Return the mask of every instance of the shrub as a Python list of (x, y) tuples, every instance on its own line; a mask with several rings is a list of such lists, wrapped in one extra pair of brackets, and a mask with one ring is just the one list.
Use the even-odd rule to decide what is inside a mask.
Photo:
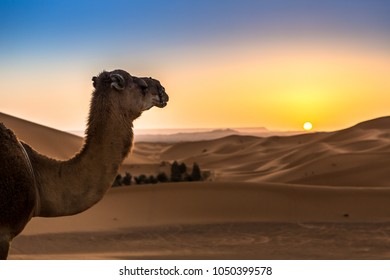
[(180, 182), (182, 180), (181, 175), (180, 167), (178, 163), (176, 162), (178, 161), (174, 161), (174, 162), (171, 167), (171, 181), (174, 182)]
[(137, 184), (148, 184), (149, 182), (148, 177), (147, 179), (146, 175), (142, 174), (137, 177), (136, 175), (134, 178)]
[(150, 175), (148, 181), (149, 179), (149, 183), (152, 184), (157, 184), (158, 182), (158, 180), (152, 175)]
[(162, 183), (169, 182), (169, 179), (165, 172), (160, 172), (157, 176), (157, 180)]
[(201, 171), (199, 166), (196, 162), (195, 164), (194, 162), (191, 175), (193, 181), (201, 181), (202, 179)]
[(138, 176), (133, 177), (130, 173), (126, 172), (124, 176), (118, 174), (113, 182), (112, 187), (116, 187), (124, 185), (132, 185), (132, 179), (134, 178), (135, 183), (139, 185), (142, 184), (155, 184), (159, 182), (164, 183), (171, 181), (173, 182), (190, 181), (202, 181), (207, 178), (211, 176), (210, 171), (202, 172), (198, 164), (194, 162), (191, 173), (188, 172), (188, 169), (185, 163), (180, 164), (175, 160), (171, 166), (171, 178), (165, 172), (161, 172), (156, 175), (158, 176), (150, 175), (146, 175), (142, 174)]
[(184, 179), (182, 180), (190, 182), (194, 180), (193, 179), (191, 175), (187, 173), (184, 174)]
[(179, 168), (181, 175), (184, 175), (187, 171), (187, 167), (185, 163), (181, 163), (179, 166)]
[(129, 185), (127, 186), (131, 185), (132, 177), (130, 173), (126, 172), (125, 176), (123, 177), (122, 182), (124, 185)]

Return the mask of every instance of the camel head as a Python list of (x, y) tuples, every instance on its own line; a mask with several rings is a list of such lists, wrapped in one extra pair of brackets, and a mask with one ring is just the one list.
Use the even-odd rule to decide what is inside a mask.
[(139, 78), (131, 75), (123, 70), (113, 70), (115, 71), (108, 72), (104, 71), (98, 76), (92, 78), (95, 89), (95, 94), (103, 94), (108, 95), (110, 99), (116, 101), (117, 106), (122, 110), (129, 111), (133, 113), (140, 113), (153, 107), (154, 106), (161, 108), (166, 107), (169, 98), (159, 81), (151, 78)]

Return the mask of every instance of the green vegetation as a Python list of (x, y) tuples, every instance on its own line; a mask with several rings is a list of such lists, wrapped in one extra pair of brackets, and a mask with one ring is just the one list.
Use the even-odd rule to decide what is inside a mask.
[(200, 168), (198, 164), (196, 163), (194, 163), (192, 170), (191, 177), (193, 182), (194, 181), (200, 181), (202, 180), (202, 176)]
[(128, 186), (134, 183), (137, 185), (149, 184), (166, 183), (168, 182), (203, 181), (204, 177), (200, 168), (198, 164), (194, 163), (192, 167), (190, 174), (187, 167), (184, 162), (179, 164), (176, 160), (171, 165), (171, 173), (169, 177), (165, 172), (161, 172), (156, 175), (148, 175), (142, 174), (138, 176), (133, 176), (129, 173), (126, 172), (124, 177), (119, 173), (113, 182), (112, 187), (116, 187), (124, 185)]
[(174, 161), (171, 167), (171, 174), (170, 181), (173, 182), (180, 182), (181, 180), (181, 175), (179, 167), (179, 163), (178, 165), (177, 161)]
[(130, 175), (131, 174), (126, 172), (126, 174), (123, 178), (122, 181), (123, 185), (131, 185), (132, 183), (132, 176)]

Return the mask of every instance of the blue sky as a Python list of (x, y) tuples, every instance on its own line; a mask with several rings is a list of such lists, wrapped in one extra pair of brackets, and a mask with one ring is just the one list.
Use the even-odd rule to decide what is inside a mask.
[[(227, 63), (232, 56), (268, 46), (287, 47), (296, 44), (343, 44), (354, 47), (359, 46), (373, 52), (379, 51), (385, 53), (390, 51), (390, 1), (370, 0), (306, 1), (300, 0), (249, 0), (177, 1), (125, 1), (121, 0), (103, 1), (75, 1), (23, 0), (19, 1), (1, 0), (0, 5), (0, 82), (0, 105), (0, 111), (13, 114), (64, 129), (78, 129), (84, 125), (85, 117), (81, 112), (87, 110), (88, 96), (75, 101), (75, 93), (69, 93), (69, 101), (64, 90), (71, 81), (76, 81), (74, 87), (69, 87), (68, 91), (85, 91), (90, 84), (89, 78), (104, 69), (123, 68), (134, 74), (156, 76), (166, 80), (175, 90), (174, 77), (186, 71), (191, 75), (191, 64), (202, 63), (205, 67), (213, 68), (215, 63)], [(37, 111), (16, 105), (29, 99), (28, 88), (45, 82), (44, 75), (61, 84), (58, 101), (77, 108), (71, 117), (58, 105), (57, 115), (53, 115), (42, 106)], [(178, 115), (185, 109), (168, 108), (164, 122), (168, 127), (189, 126), (202, 127), (220, 125), (215, 123), (177, 121)], [(143, 127), (153, 127), (153, 117), (164, 116), (162, 112), (155, 112), (139, 124)], [(244, 122), (231, 123), (232, 126), (255, 126), (255, 122)], [(13, 84), (19, 80), (18, 89), (13, 89)], [(51, 98), (51, 106), (56, 106), (55, 98)], [(173, 95), (186, 94), (172, 90)], [(259, 126), (265, 125), (258, 118)], [(27, 88), (22, 88), (24, 80)], [(220, 126), (230, 125), (221, 122)], [(45, 99), (43, 92), (39, 97)], [(185, 89), (184, 83), (180, 89)]]
[(390, 16), (390, 2), (383, 0), (362, 1), (357, 0), (325, 1), (280, 0), (206, 1), (173, 0), (169, 1), (126, 1), (122, 0), (102, 1), (51, 1), (47, 0), (15, 1), (1, 0), (0, 5), (1, 23), (0, 27), (2, 56), (10, 48), (14, 51), (28, 52), (51, 51), (55, 48), (71, 53), (79, 53), (91, 50), (106, 51), (106, 47), (121, 50), (121, 45), (135, 48), (140, 46), (144, 47), (155, 48), (159, 45), (166, 47), (181, 45), (204, 44), (209, 41), (234, 40), (237, 36), (242, 38), (256, 36), (301, 35), (314, 36), (316, 32), (322, 35), (340, 33), (340, 36), (361, 36), (374, 37), (389, 36)]

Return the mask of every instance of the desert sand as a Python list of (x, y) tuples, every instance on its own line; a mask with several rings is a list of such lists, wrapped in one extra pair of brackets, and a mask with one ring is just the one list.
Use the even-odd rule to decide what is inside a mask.
[[(233, 135), (217, 139), (171, 143), (154, 142), (136, 143), (133, 152), (122, 166), (122, 171), (130, 171), (133, 175), (154, 174), (167, 168), (166, 162), (177, 160), (190, 165), (194, 162), (199, 163), (202, 169), (209, 170), (212, 175), (207, 182), (170, 183), (151, 185), (133, 185), (111, 189), (103, 200), (85, 212), (74, 216), (55, 218), (33, 218), (20, 236), (14, 239), (10, 253), (10, 259), (390, 259), (390, 252), (390, 171), (390, 116), (361, 123), (343, 130), (332, 132), (305, 133), (300, 135), (261, 137)], [(40, 152), (59, 159), (68, 158), (79, 150), (83, 142), (82, 138), (0, 113), (0, 121), (13, 130), (20, 139), (28, 143)]]

